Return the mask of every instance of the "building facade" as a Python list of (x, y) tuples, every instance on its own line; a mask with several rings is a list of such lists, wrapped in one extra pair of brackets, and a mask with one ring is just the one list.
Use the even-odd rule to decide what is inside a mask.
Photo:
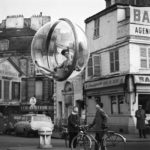
[(79, 110), (79, 113), (81, 117), (81, 120), (84, 120), (85, 118), (85, 107), (84, 103), (85, 101), (83, 95), (84, 95), (83, 92), (83, 73), (81, 73), (81, 74), (71, 79), (67, 79), (66, 81), (60, 82), (55, 82), (54, 85), (54, 111), (55, 123), (57, 124), (61, 123), (62, 124), (67, 124), (67, 121), (68, 117), (72, 111), (72, 107), (74, 106), (78, 106)]
[(0, 111), (2, 114), (9, 115), (11, 113), (15, 113), (20, 111), (21, 92), (20, 85), (21, 87), (21, 80), (23, 76), (23, 72), (16, 66), (10, 58), (5, 58), (7, 59), (1, 59), (0, 62)]
[(86, 26), (86, 32), (90, 45), (91, 56), (89, 60), (88, 65), (86, 69), (86, 77), (84, 85), (86, 99), (87, 113), (87, 121), (90, 123), (95, 113), (95, 105), (96, 101), (101, 101), (104, 105), (104, 110), (108, 113), (109, 117), (109, 127), (113, 129), (113, 130), (126, 132), (133, 133), (137, 132), (136, 127), (136, 123), (135, 112), (138, 108), (138, 105), (141, 104), (146, 111), (147, 119), (150, 117), (150, 105), (149, 107), (150, 99), (150, 81), (150, 67), (149, 63), (150, 45), (149, 38), (150, 40), (150, 31), (149, 27), (150, 23), (150, 7), (144, 7), (150, 5), (144, 1), (141, 5), (133, 4), (134, 6), (128, 4), (124, 4), (124, 1), (120, 1), (106, 0), (106, 4), (107, 8), (100, 12), (90, 17), (85, 20)]
[[(47, 113), (53, 118), (54, 111), (53, 96), (53, 80), (46, 77), (40, 73), (40, 72), (34, 65), (31, 58), (31, 43), (34, 36), (37, 30), (46, 23), (51, 20), (50, 16), (43, 16), (41, 12), (40, 15), (35, 15), (30, 18), (24, 18), (23, 15), (7, 16), (5, 21), (4, 19), (0, 25), (0, 57), (3, 58), (10, 58), (20, 69), (23, 73), (24, 75), (21, 80), (20, 87), (21, 93), (19, 103), (20, 109), (20, 113), (27, 113), (31, 111), (33, 111), (37, 113), (41, 113), (45, 112)], [(37, 102), (36, 103), (36, 108), (35, 106), (33, 110), (30, 106), (30, 99), (31, 97), (35, 97)], [(5, 105), (5, 99), (2, 104)]]

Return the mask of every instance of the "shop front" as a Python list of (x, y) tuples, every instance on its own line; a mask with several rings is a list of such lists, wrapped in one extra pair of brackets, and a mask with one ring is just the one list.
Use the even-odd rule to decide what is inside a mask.
[(142, 106), (146, 113), (148, 121), (149, 119), (150, 121), (150, 75), (136, 75), (134, 76), (136, 88), (137, 98), (137, 103), (138, 105), (142, 105)]
[(128, 128), (130, 123), (131, 109), (130, 100), (134, 92), (135, 91), (129, 91), (130, 88), (128, 86), (129, 79), (127, 75), (123, 75), (121, 76), (117, 76), (109, 78), (105, 78), (100, 80), (94, 81), (85, 82), (84, 89), (85, 87), (86, 104), (87, 108), (86, 110), (87, 122), (90, 123), (94, 118), (95, 113), (96, 111), (95, 106), (98, 101), (103, 103), (104, 105), (104, 109), (110, 118), (108, 120), (109, 128), (115, 130), (119, 132), (128, 132)]
[(86, 106), (87, 106), (86, 110), (87, 122), (89, 123), (92, 121), (96, 111), (95, 106), (96, 102), (98, 101), (103, 103), (104, 105), (104, 109), (107, 113), (109, 117), (108, 121), (109, 127), (109, 128), (117, 131), (118, 132), (133, 133), (137, 133), (136, 124), (135, 112), (138, 108), (138, 105), (142, 105), (144, 110), (145, 110), (147, 118), (145, 119), (150, 120), (150, 75), (141, 75), (127, 74), (127, 75), (98, 80), (96, 81), (91, 81), (85, 82), (84, 88), (85, 86)]

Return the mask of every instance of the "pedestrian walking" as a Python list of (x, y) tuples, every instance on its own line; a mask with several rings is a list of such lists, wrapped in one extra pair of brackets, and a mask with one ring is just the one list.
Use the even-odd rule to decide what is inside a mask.
[[(78, 107), (76, 106), (74, 106), (71, 114), (69, 115), (68, 120), (68, 127), (69, 141), (69, 148), (71, 148), (71, 143), (73, 139), (78, 133), (78, 127), (80, 123), (80, 118), (78, 112)], [(73, 146), (76, 147), (76, 143), (75, 141)]]
[[(99, 142), (102, 143), (101, 146), (101, 150), (107, 150), (106, 146), (105, 141), (102, 140), (105, 133), (105, 131), (108, 127), (107, 128), (108, 115), (104, 112), (103, 107), (103, 103), (100, 103), (96, 104), (96, 112), (95, 117), (92, 123), (92, 124), (89, 125), (89, 129), (90, 128), (94, 126), (94, 130), (96, 131), (95, 135), (95, 139)], [(95, 150), (98, 150), (98, 146), (99, 145), (95, 144)]]
[(137, 111), (136, 109), (135, 116), (137, 119), (136, 128), (138, 129), (139, 133), (139, 138), (142, 138), (142, 135), (145, 139), (146, 138), (146, 134), (145, 129), (146, 129), (145, 122), (146, 116), (145, 111), (146, 110), (142, 109), (142, 105), (140, 105), (139, 104), (138, 109)]

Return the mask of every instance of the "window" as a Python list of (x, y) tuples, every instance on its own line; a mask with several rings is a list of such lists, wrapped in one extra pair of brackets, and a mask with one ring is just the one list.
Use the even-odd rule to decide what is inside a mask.
[(93, 62), (94, 66), (94, 76), (99, 76), (100, 74), (100, 55), (94, 55), (93, 58), (94, 64)]
[(28, 71), (27, 68), (27, 59), (25, 58), (21, 58), (19, 64), (20, 62), (20, 67), (25, 74), (27, 75)]
[(110, 96), (111, 102), (111, 113), (114, 114), (120, 114), (127, 113), (128, 112), (127, 105), (125, 102), (125, 99), (123, 95), (112, 95), (114, 96)]
[(95, 97), (96, 104), (97, 103), (101, 103), (101, 97), (99, 96), (97, 97)]
[(43, 82), (39, 80), (40, 81), (36, 81), (36, 88), (35, 95), (36, 93), (36, 98), (42, 100), (43, 96)]
[(10, 81), (5, 80), (4, 83), (4, 100), (9, 100), (9, 96), (10, 90), (9, 89), (10, 85)]
[(100, 18), (94, 20), (94, 38), (98, 38), (99, 36), (99, 26), (100, 22), (99, 24), (99, 19)]
[(93, 66), (92, 57), (90, 57), (88, 62), (87, 73), (88, 76), (93, 76)]
[(19, 100), (20, 98), (20, 83), (18, 82), (12, 82), (12, 99), (15, 99)]
[(0, 40), (0, 51), (8, 50), (9, 48), (9, 40), (3, 39), (5, 40)]
[(93, 56), (89, 58), (87, 70), (87, 75), (90, 76), (100, 76), (100, 72), (101, 74), (100, 69), (100, 55), (98, 54), (96, 55), (95, 53)]
[(110, 53), (110, 72), (115, 72), (119, 71), (119, 54), (118, 50), (116, 50), (111, 52)]
[(141, 68), (150, 68), (150, 48), (140, 48), (140, 56)]

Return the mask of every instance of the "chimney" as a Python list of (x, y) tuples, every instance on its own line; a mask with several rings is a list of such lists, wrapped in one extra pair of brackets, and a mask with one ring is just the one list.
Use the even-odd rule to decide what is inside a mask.
[(105, 0), (106, 2), (106, 8), (110, 7), (111, 5), (111, 0)]

